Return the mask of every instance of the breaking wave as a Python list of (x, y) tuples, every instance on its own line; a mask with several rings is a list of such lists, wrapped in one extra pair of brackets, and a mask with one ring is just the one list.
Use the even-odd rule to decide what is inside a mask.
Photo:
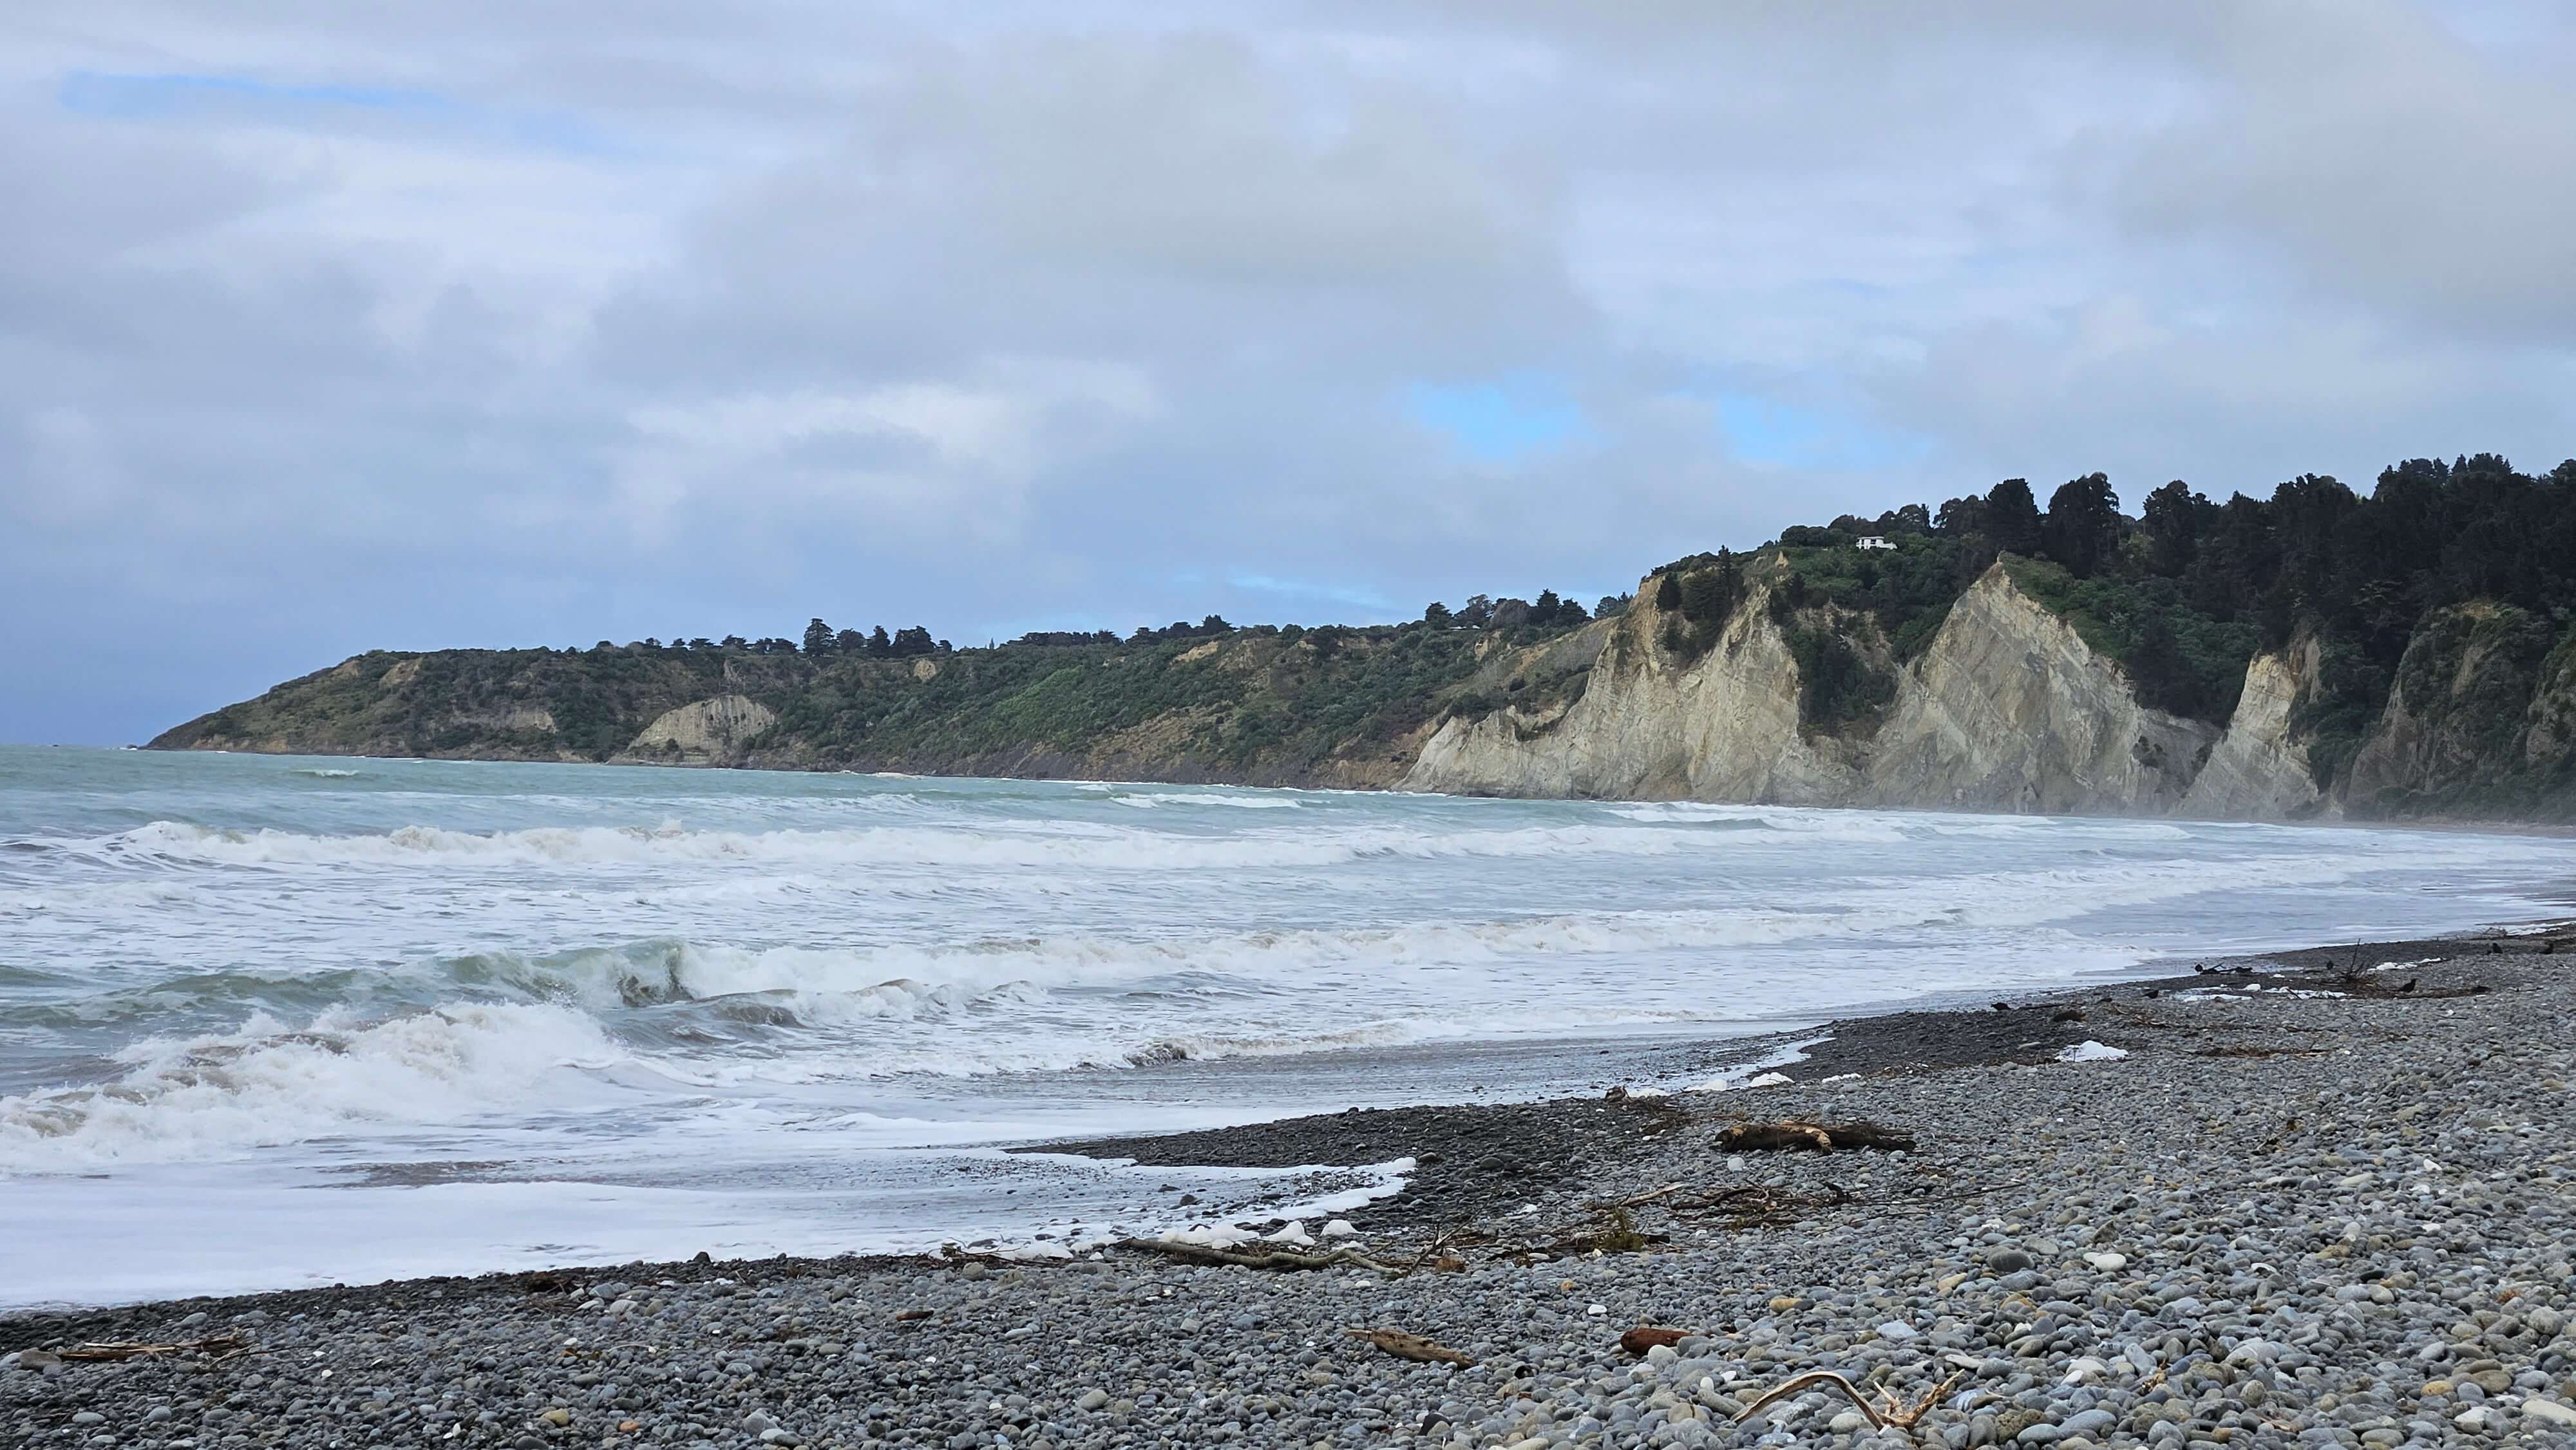
[(498, 866), (661, 865), (687, 862), (806, 866), (863, 866), (1190, 871), (1329, 866), (1374, 858), (1521, 857), (1566, 854), (1662, 855), (1689, 847), (1685, 833), (1604, 827), (1564, 826), (1428, 834), (1415, 830), (1376, 828), (1291, 834), (1202, 835), (1135, 831), (1063, 821), (1027, 831), (890, 826), (846, 830), (706, 831), (667, 822), (657, 827), (550, 827), (481, 833), (412, 825), (380, 834), (320, 835), (269, 829), (229, 830), (163, 821), (98, 840), (48, 843), (55, 849), (114, 862), (229, 865), (386, 866), (437, 862)]
[(569, 1071), (604, 1068), (627, 1057), (591, 1018), (569, 1008), (494, 1004), (417, 1012), (370, 1024), (327, 1013), (300, 1030), (260, 1013), (232, 1032), (140, 1041), (115, 1055), (119, 1074), (100, 1085), (47, 1089), (0, 1099), (0, 1170), (40, 1170), (139, 1161), (189, 1160), (312, 1138), (365, 1125), (449, 1123), (523, 1102), (544, 1079)]

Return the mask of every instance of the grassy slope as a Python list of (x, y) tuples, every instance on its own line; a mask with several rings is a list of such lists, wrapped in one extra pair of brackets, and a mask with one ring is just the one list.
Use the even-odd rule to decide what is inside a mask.
[(365, 655), (174, 729), (152, 743), (157, 747), (543, 759), (609, 759), (662, 712), (719, 694), (740, 693), (777, 712), (779, 723), (749, 745), (754, 763), (790, 766), (1019, 772), (1105, 768), (1127, 760), (1183, 777), (1275, 781), (1373, 781), (1410, 756), (1410, 737), (1437, 716), (1449, 692), (1473, 672), (1479, 633), (1408, 629), (1328, 630), (1116, 645), (1012, 646), (942, 656), (931, 678), (918, 678), (914, 661), (663, 649), (468, 651)]

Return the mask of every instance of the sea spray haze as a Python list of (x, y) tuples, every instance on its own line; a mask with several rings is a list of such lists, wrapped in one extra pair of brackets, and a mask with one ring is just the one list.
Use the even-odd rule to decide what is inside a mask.
[(1586, 1044), (1608, 1036), (1766, 1029), (1875, 1003), (2066, 981), (2176, 955), (2468, 926), (2543, 912), (2564, 883), (2565, 844), (2533, 836), (1007, 781), (14, 749), (0, 751), (0, 1188), (15, 1226), (0, 1259), (10, 1301), (112, 1298), (585, 1259), (933, 1246), (943, 1238), (1147, 1223), (1171, 1212), (1173, 1173), (1000, 1156), (992, 1145), (1053, 1135), (1215, 1124), (1313, 1108), (1585, 1087)]

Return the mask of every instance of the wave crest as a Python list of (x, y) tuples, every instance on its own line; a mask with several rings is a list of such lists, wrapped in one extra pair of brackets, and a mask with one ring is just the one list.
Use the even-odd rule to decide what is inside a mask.
[(116, 1055), (123, 1072), (98, 1086), (42, 1090), (0, 1099), (0, 1170), (45, 1170), (132, 1160), (165, 1161), (221, 1156), (244, 1149), (308, 1139), (362, 1124), (447, 1122), (510, 1104), (561, 1070), (604, 1067), (625, 1058), (593, 1020), (572, 1009), (538, 1005), (444, 1007), (365, 1024), (331, 1012), (298, 1029), (259, 1013), (234, 1032), (147, 1040)]

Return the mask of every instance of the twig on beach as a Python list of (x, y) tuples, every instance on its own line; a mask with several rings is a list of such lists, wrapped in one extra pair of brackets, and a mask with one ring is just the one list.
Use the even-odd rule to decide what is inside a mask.
[(1572, 1234), (1543, 1246), (1543, 1252), (1560, 1257), (1594, 1253), (1632, 1253), (1645, 1251), (1653, 1245), (1669, 1241), (1666, 1235), (1639, 1231), (1626, 1207), (1614, 1205), (1606, 1209), (1604, 1221), (1597, 1229)]
[(2006, 1189), (2027, 1186), (2029, 1180), (2012, 1180), (1998, 1183), (1980, 1184), (1970, 1188), (1947, 1193), (1915, 1195), (1909, 1197), (1908, 1201), (1914, 1203), (1937, 1202), (1975, 1197)]
[(144, 1342), (94, 1342), (58, 1351), (58, 1357), (67, 1361), (118, 1361), (191, 1353), (203, 1353), (226, 1359), (248, 1350), (247, 1342), (236, 1335), (221, 1335), (199, 1340), (166, 1343)]
[(1727, 1227), (1741, 1228), (1779, 1222), (1797, 1210), (1842, 1206), (1860, 1201), (1842, 1186), (1828, 1183), (1823, 1193), (1799, 1193), (1761, 1185), (1738, 1186), (1699, 1199), (1673, 1202), (1669, 1208), (1677, 1214), (1723, 1211), (1728, 1215)]
[(1605, 1208), (1630, 1208), (1648, 1204), (1687, 1187), (1685, 1182), (1674, 1182), (1658, 1188), (1638, 1193), (1612, 1204), (1600, 1204), (1594, 1206)]
[(1882, 1389), (1875, 1403), (1844, 1377), (1831, 1371), (1813, 1371), (1798, 1375), (1754, 1399), (1734, 1418), (1738, 1424), (1775, 1402), (1812, 1385), (1829, 1383), (1839, 1389), (1875, 1428), (1911, 1428), (1960, 1377), (1953, 1374), (1911, 1406), (1905, 1405), (1891, 1393)]
[(1459, 1230), (1454, 1228), (1443, 1231), (1428, 1242), (1415, 1259), (1401, 1269), (1394, 1271), (1399, 1277), (1418, 1271), (1428, 1262), (1436, 1269), (1444, 1269), (1453, 1264), (1463, 1269), (1463, 1262), (1450, 1256), (1441, 1255), (1434, 1258)]
[(1469, 1356), (1425, 1338), (1392, 1328), (1361, 1329), (1345, 1328), (1346, 1335), (1362, 1340), (1391, 1355), (1416, 1362), (1445, 1363), (1461, 1366), (1472, 1366), (1474, 1362)]

